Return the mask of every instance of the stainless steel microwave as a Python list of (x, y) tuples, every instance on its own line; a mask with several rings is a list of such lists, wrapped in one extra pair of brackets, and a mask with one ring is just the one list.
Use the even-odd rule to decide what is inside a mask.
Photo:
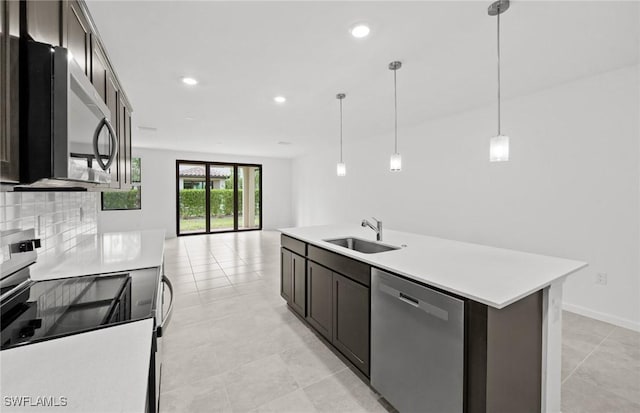
[(26, 70), (21, 73), (25, 93), (21, 93), (20, 130), (20, 180), (30, 187), (63, 187), (96, 188), (108, 187), (111, 181), (110, 167), (115, 167), (118, 148), (117, 136), (112, 125), (113, 115), (85, 74), (67, 49), (29, 40), (26, 47)]

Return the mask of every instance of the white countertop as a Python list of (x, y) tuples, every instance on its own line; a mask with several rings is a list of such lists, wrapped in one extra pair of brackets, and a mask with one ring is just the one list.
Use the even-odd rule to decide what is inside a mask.
[(54, 279), (102, 273), (109, 273), (162, 266), (165, 234), (164, 230), (146, 230), (144, 231), (114, 232), (85, 235), (81, 238), (76, 246), (60, 255), (47, 255), (39, 257), (36, 263), (30, 268), (30, 277), (34, 280)]
[(282, 233), (306, 242), (367, 263), (378, 268), (399, 274), (418, 281), (499, 309), (504, 307), (548, 286), (552, 283), (586, 266), (583, 262), (492, 247), (403, 232), (383, 230), (383, 243), (398, 246), (407, 245), (399, 250), (370, 254), (361, 253), (329, 243), (322, 240), (350, 236), (375, 241), (375, 233), (368, 228), (344, 226), (315, 226), (280, 229)]
[[(46, 411), (83, 412), (144, 412), (146, 405), (153, 319), (139, 321), (5, 350), (0, 352), (0, 387), (2, 412), (39, 412)], [(53, 397), (57, 403), (61, 403), (61, 397), (66, 397), (66, 407), (8, 407), (6, 397), (30, 397), (30, 404), (37, 404), (37, 397)]]

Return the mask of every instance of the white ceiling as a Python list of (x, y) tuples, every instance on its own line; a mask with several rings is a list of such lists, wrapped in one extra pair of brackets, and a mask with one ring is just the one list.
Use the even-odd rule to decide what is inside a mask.
[[(294, 157), (323, 144), (337, 145), (339, 111), (335, 93), (344, 92), (348, 95), (344, 102), (345, 138), (360, 139), (393, 131), (393, 75), (386, 67), (391, 60), (401, 60), (404, 66), (398, 71), (399, 131), (411, 124), (496, 102), (496, 20), (485, 13), (489, 2), (397, 2), (328, 2), (106, 1), (88, 0), (87, 2), (134, 109), (134, 146), (258, 156)], [(639, 62), (639, 2), (565, 2), (515, 1), (502, 17), (502, 93), (507, 99), (576, 79)], [(353, 39), (347, 30), (356, 22), (367, 22), (373, 31), (367, 39)], [(201, 81), (196, 87), (186, 87), (179, 79), (189, 75)], [(286, 95), (288, 101), (280, 106), (272, 101), (275, 95)], [(158, 128), (155, 132), (136, 129), (138, 125)], [(289, 141), (291, 145), (279, 145), (278, 141)]]

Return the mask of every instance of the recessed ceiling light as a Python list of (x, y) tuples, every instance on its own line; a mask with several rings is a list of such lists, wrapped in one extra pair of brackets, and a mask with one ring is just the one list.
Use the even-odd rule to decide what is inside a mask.
[(278, 144), (281, 145), (291, 145), (292, 143), (288, 141), (279, 141)]
[(286, 98), (283, 96), (277, 96), (273, 98), (276, 103), (282, 103), (286, 102)]
[(350, 31), (353, 37), (358, 38), (363, 38), (369, 35), (370, 31), (370, 29), (367, 25), (363, 24), (359, 24), (355, 26), (350, 30)]
[(182, 80), (182, 82), (188, 85), (192, 86), (197, 84), (199, 82), (195, 79), (190, 77), (183, 77)]

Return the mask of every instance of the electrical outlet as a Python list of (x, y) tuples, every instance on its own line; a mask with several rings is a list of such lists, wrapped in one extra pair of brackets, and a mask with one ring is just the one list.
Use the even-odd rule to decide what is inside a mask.
[(595, 283), (599, 285), (607, 285), (608, 280), (608, 276), (607, 273), (597, 273)]

